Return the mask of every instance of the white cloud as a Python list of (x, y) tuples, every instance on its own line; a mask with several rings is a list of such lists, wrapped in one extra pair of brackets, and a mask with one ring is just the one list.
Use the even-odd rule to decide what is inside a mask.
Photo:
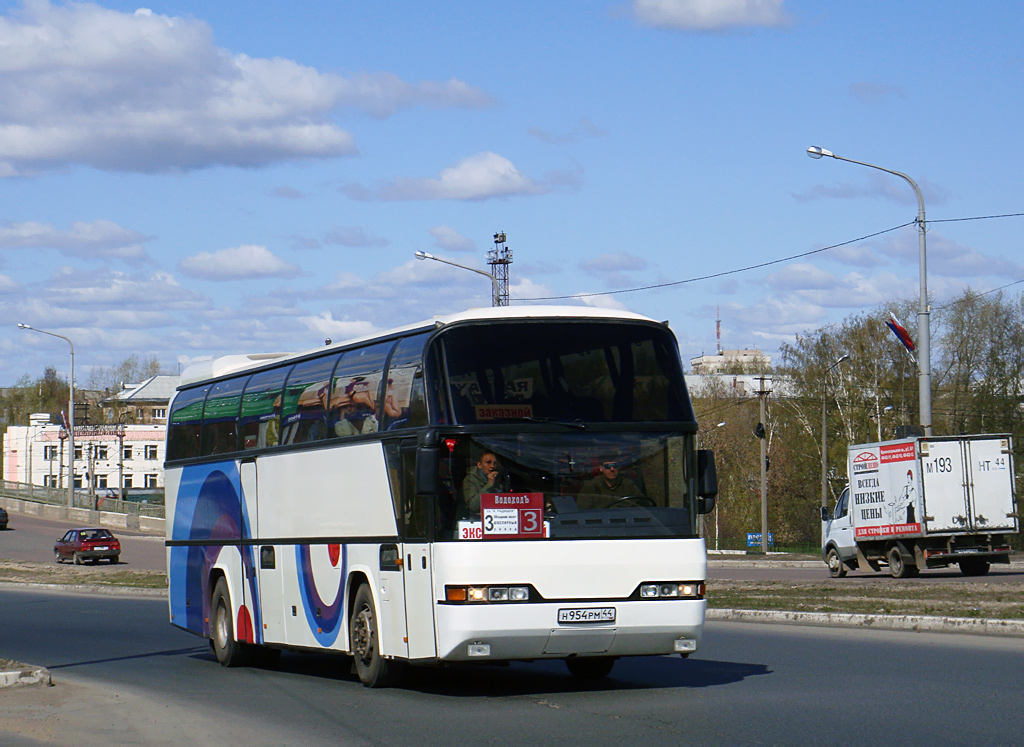
[(625, 252), (606, 253), (580, 263), (579, 268), (590, 274), (619, 273), (623, 272), (644, 270), (648, 267), (645, 259)]
[(59, 230), (51, 225), (30, 221), (0, 223), (0, 249), (57, 249), (66, 255), (89, 258), (116, 258), (135, 260), (146, 257), (146, 253), (141, 244), (151, 239), (136, 231), (125, 228), (111, 221), (99, 220), (91, 222), (74, 222), (68, 231)]
[(382, 117), (406, 107), (479, 107), (491, 104), (491, 98), (460, 80), (406, 82), (389, 73), (361, 73), (347, 78), (279, 58), (253, 58), (216, 47), (209, 25), (196, 19), (164, 16), (149, 12), (123, 13), (85, 2), (56, 6), (44, 0), (36, 0), (0, 19), (0, 176), (14, 176), (80, 163), (113, 171), (150, 172), (193, 169), (211, 165), (257, 166), (287, 160), (343, 156), (355, 152), (353, 138), (330, 118), (338, 107), (352, 107)]
[(429, 229), (429, 233), (434, 237), (434, 242), (437, 247), (450, 251), (459, 252), (470, 252), (475, 251), (476, 247), (475, 242), (471, 239), (462, 235), (453, 228), (443, 225), (439, 225)]
[(298, 320), (309, 329), (325, 339), (330, 339), (335, 342), (339, 342), (372, 334), (377, 330), (371, 322), (363, 320), (335, 320), (329, 311), (316, 315), (302, 317)]
[(390, 245), (390, 241), (383, 237), (368, 234), (362, 226), (350, 226), (340, 227), (336, 226), (324, 236), (323, 243), (343, 246), (352, 248), (373, 247), (385, 247)]
[(878, 104), (890, 98), (906, 99), (907, 95), (906, 90), (901, 86), (870, 82), (859, 82), (850, 85), (850, 90), (854, 97), (868, 104)]
[(606, 137), (607, 132), (598, 127), (586, 118), (581, 118), (576, 126), (567, 133), (555, 134), (536, 127), (531, 127), (527, 129), (528, 134), (545, 143), (556, 145), (574, 144), (591, 137)]
[(642, 24), (662, 28), (686, 30), (709, 31), (741, 27), (775, 27), (785, 25), (790, 21), (783, 8), (783, 0), (633, 0), (633, 10), (636, 18)]
[(180, 271), (189, 276), (209, 280), (222, 281), (267, 278), (288, 278), (297, 276), (300, 272), (298, 267), (277, 257), (264, 246), (256, 245), (241, 245), (243, 246), (222, 249), (211, 253), (202, 252), (182, 260), (179, 264)]
[(549, 187), (526, 177), (507, 159), (492, 152), (482, 152), (466, 158), (453, 166), (445, 168), (435, 179), (398, 177), (391, 182), (372, 189), (357, 185), (343, 186), (342, 191), (350, 197), (359, 200), (405, 201), (426, 200), (479, 200), (516, 195), (540, 194), (549, 191)]

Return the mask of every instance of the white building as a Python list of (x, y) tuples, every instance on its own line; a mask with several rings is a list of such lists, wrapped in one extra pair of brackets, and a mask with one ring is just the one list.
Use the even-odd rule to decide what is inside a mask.
[[(124, 488), (128, 490), (162, 489), (164, 485), (164, 469), (166, 424), (116, 424), (112, 425), (78, 425), (75, 430), (74, 486), (85, 489)], [(9, 426), (3, 442), (4, 476), (6, 480), (58, 488), (66, 487), (68, 450), (66, 432), (62, 426), (50, 423), (48, 413), (32, 414), (29, 426)]]

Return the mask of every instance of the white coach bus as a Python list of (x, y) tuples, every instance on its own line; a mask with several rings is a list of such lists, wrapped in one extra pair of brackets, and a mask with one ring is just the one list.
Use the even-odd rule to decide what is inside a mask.
[(283, 649), (334, 651), (351, 655), (361, 682), (371, 688), (394, 684), (406, 665), (563, 659), (574, 676), (605, 677), (619, 656), (690, 654), (700, 645), (705, 615), (706, 550), (697, 530), (698, 515), (712, 510), (717, 489), (713, 458), (696, 447), (697, 428), (674, 337), (667, 326), (634, 314), (585, 308), (523, 306), (473, 310), (293, 356), (231, 356), (188, 369), (170, 407), (166, 471), (169, 608), (171, 624), (210, 639), (218, 660), (227, 667), (270, 658)]

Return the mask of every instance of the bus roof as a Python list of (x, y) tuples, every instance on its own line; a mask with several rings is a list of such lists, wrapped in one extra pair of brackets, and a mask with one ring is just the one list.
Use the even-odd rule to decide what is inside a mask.
[(632, 312), (584, 306), (524, 306), (474, 308), (452, 314), (438, 315), (430, 319), (363, 336), (300, 352), (226, 355), (215, 359), (193, 363), (182, 372), (179, 389), (194, 383), (223, 376), (250, 368), (260, 367), (272, 361), (282, 362), (325, 350), (338, 349), (361, 343), (414, 331), (440, 327), (459, 322), (514, 319), (551, 318), (599, 319), (653, 322), (650, 318)]

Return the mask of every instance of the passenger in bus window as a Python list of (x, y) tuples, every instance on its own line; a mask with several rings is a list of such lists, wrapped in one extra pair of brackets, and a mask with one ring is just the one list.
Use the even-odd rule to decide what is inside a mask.
[(462, 493), (464, 504), (472, 516), (480, 516), (480, 494), (485, 493), (499, 493), (508, 492), (510, 488), (508, 476), (502, 472), (502, 465), (499, 457), (492, 451), (484, 451), (480, 456), (475, 467), (471, 468), (464, 479), (462, 487)]
[(279, 439), (279, 418), (281, 410), (282, 400), (280, 394), (274, 400), (270, 414), (262, 416), (260, 420), (257, 440), (256, 445), (257, 448), (277, 446)]
[(609, 455), (601, 458), (599, 474), (582, 485), (577, 502), (581, 508), (602, 508), (610, 505), (621, 498), (642, 496), (643, 492), (632, 480), (621, 474), (621, 459), (615, 456)]
[(357, 376), (346, 386), (342, 395), (336, 400), (338, 409), (337, 420), (334, 426), (335, 436), (349, 436), (375, 432), (379, 429), (375, 413), (375, 404), (370, 382), (363, 376)]

